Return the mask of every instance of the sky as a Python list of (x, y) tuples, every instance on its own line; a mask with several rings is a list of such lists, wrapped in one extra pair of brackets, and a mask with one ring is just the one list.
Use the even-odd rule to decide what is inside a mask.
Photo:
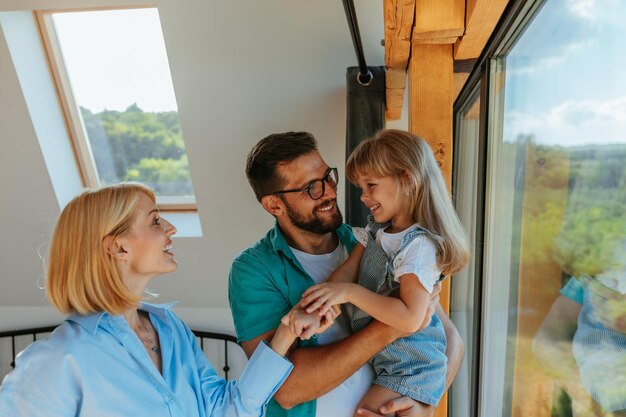
[[(548, 0), (506, 57), (504, 140), (513, 142), (520, 136), (533, 135), (539, 144), (574, 146), (595, 143), (626, 143), (626, 86), (622, 73), (626, 65), (626, 26), (623, 21), (626, 11), (626, 0)], [(88, 12), (58, 13), (54, 14), (55, 25), (77, 102), (95, 113), (105, 109), (122, 111), (134, 102), (145, 111), (169, 111), (177, 108), (157, 9), (151, 8)]]
[(573, 146), (592, 144), (626, 143), (626, 85), (622, 72), (626, 65), (626, 26), (623, 19), (626, 14), (626, 0), (548, 0), (523, 35), (505, 58), (506, 75), (505, 96), (504, 141), (514, 141), (521, 135), (533, 135), (538, 144)]
[(177, 108), (158, 12), (155, 8), (121, 10), (55, 13), (53, 19), (72, 86), (73, 92), (78, 104), (96, 113), (104, 109), (122, 111), (135, 102), (143, 111), (169, 111)]

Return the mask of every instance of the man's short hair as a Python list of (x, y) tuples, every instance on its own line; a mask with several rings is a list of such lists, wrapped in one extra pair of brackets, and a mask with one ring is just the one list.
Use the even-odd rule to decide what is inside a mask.
[(252, 149), (247, 156), (246, 169), (245, 168), (247, 178), (255, 194), (258, 201), (260, 202), (263, 196), (267, 195), (279, 190), (287, 183), (286, 179), (281, 177), (277, 172), (277, 166), (289, 163), (298, 158), (313, 151), (318, 152), (317, 142), (313, 135), (307, 132), (287, 132), (272, 134), (259, 141)]

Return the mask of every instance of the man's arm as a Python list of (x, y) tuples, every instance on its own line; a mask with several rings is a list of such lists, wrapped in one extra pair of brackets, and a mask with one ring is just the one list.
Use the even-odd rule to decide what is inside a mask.
[[(288, 356), (295, 368), (283, 385), (273, 397), (283, 408), (290, 408), (301, 403), (315, 399), (333, 389), (353, 374), (373, 356), (385, 346), (404, 334), (379, 322), (375, 321), (360, 331), (340, 341), (327, 345), (311, 347), (299, 347), (292, 349)], [(273, 337), (274, 331), (269, 331), (249, 341), (242, 342), (242, 347), (249, 358), (261, 340), (269, 340)]]
[(555, 379), (570, 395), (572, 399), (585, 397), (589, 395), (583, 387), (576, 362), (572, 350), (572, 340), (577, 327), (577, 321), (582, 305), (561, 294), (555, 301), (533, 340), (532, 349), (537, 359), (549, 375)]
[[(288, 356), (294, 365), (294, 369), (281, 388), (275, 394), (274, 399), (284, 408), (290, 408), (301, 403), (315, 399), (335, 388), (354, 373), (385, 346), (398, 338), (408, 335), (376, 321), (372, 321), (368, 326), (356, 333), (340, 341), (327, 345), (311, 347), (297, 347), (292, 349)], [(425, 328), (439, 305), (439, 294), (442, 285), (436, 285), (431, 294), (427, 318), (420, 328)], [(260, 341), (270, 339), (275, 331), (269, 331), (251, 340), (242, 342), (242, 347), (249, 358)], [(458, 368), (458, 363), (452, 376), (456, 375)], [(462, 358), (462, 342), (460, 355)], [(452, 344), (458, 347), (458, 342)]]
[(446, 378), (446, 390), (450, 386), (459, 370), (464, 354), (464, 343), (458, 331), (439, 303), (437, 303), (436, 312), (442, 323), (445, 331), (447, 345), (446, 350), (446, 355), (448, 359)]

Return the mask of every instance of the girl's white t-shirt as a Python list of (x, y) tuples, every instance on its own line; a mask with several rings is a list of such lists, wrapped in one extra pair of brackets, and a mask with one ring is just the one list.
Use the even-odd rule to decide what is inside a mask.
[[(415, 238), (400, 251), (394, 260), (392, 266), (393, 278), (396, 282), (400, 282), (400, 276), (411, 273), (416, 275), (426, 290), (431, 293), (435, 284), (439, 279), (441, 272), (437, 265), (437, 249), (433, 241), (425, 234), (421, 234)], [(414, 225), (398, 233), (387, 233), (382, 228), (377, 231), (375, 237), (377, 245), (386, 253), (387, 257), (391, 257), (395, 251), (399, 248), (404, 237), (418, 224)], [(360, 228), (353, 228), (354, 235), (363, 246), (367, 245), (370, 235), (366, 229)]]

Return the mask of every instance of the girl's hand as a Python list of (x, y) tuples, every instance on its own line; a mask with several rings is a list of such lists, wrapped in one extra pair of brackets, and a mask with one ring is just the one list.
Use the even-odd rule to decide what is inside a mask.
[(301, 301), (299, 305), (306, 309), (306, 312), (309, 313), (318, 310), (320, 315), (324, 315), (330, 310), (333, 305), (349, 302), (349, 297), (351, 286), (357, 285), (350, 283), (329, 282), (327, 283), (318, 284), (309, 288), (303, 293)]
[(298, 306), (295, 306), (290, 312), (281, 319), (281, 323), (288, 327), (293, 334), (303, 340), (309, 339), (313, 334), (318, 333), (322, 325), (322, 319), (316, 314), (308, 314)]
[(341, 308), (337, 305), (333, 305), (331, 309), (321, 318), (321, 324), (320, 328), (315, 332), (318, 334), (322, 333), (332, 326), (336, 318), (341, 314)]

